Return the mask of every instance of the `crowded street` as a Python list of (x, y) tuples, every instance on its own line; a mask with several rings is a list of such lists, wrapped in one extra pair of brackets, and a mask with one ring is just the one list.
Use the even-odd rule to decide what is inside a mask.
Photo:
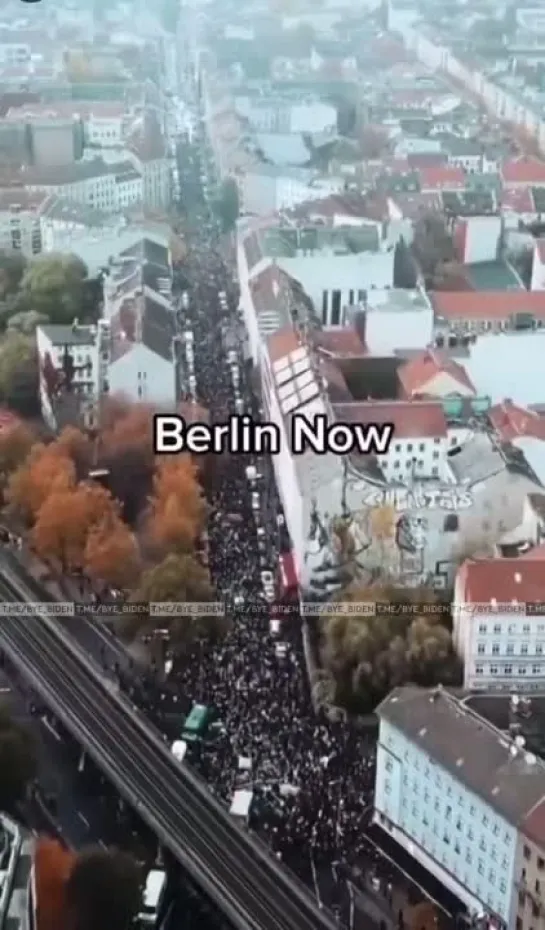
[[(269, 501), (276, 496), (274, 488), (264, 486), (273, 470), (245, 456), (232, 456), (219, 462), (207, 492), (210, 511), (208, 531), (209, 564), (218, 599), (230, 605), (230, 633), (218, 644), (198, 643), (193, 652), (175, 659), (164, 686), (152, 676), (130, 687), (132, 698), (144, 707), (171, 740), (175, 737), (171, 724), (179, 714), (188, 714), (193, 703), (213, 708), (218, 724), (213, 738), (191, 744), (186, 757), (228, 807), (239, 788), (251, 789), (252, 799), (248, 824), (347, 927), (373, 923), (384, 926), (398, 920), (390, 905), (393, 872), (366, 833), (372, 809), (375, 752), (374, 733), (367, 734), (343, 720), (333, 722), (313, 711), (308, 688), (299, 617), (292, 606), (292, 615), (278, 632), (262, 582), (263, 570), (276, 571), (278, 531), (269, 505), (266, 513), (253, 507), (256, 494)], [(180, 305), (179, 321), (182, 332), (190, 330), (196, 385), (194, 400), (207, 409), (212, 422), (223, 422), (231, 412), (255, 412), (258, 405), (248, 386), (242, 355), (234, 367), (232, 355), (225, 350), (225, 332), (237, 322), (232, 279), (217, 250), (218, 229), (204, 198), (198, 198), (183, 284), (191, 289)], [(363, 893), (355, 897), (352, 881), (359, 881)], [(197, 185), (201, 166), (194, 160), (194, 180)]]

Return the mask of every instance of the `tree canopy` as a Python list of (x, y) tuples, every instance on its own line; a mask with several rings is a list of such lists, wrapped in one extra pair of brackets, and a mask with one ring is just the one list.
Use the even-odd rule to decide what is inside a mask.
[(128, 930), (141, 908), (143, 875), (140, 868), (132, 856), (117, 850), (105, 850), (100, 847), (93, 847), (81, 852), (76, 858), (66, 884), (66, 900), (68, 912), (71, 918), (70, 923), (73, 930), (104, 930), (105, 924), (117, 930)]
[(37, 353), (34, 335), (28, 336), (18, 332), (12, 332), (0, 341), (0, 402), (22, 416), (27, 417), (36, 416), (39, 412), (39, 374)]
[(240, 207), (238, 187), (236, 181), (232, 178), (226, 178), (221, 185), (218, 198), (215, 206), (216, 212), (221, 221), (223, 232), (230, 232), (234, 227), (239, 215)]
[(15, 804), (23, 798), (29, 782), (35, 777), (37, 765), (36, 747), (29, 731), (19, 723), (14, 720), (5, 706), (0, 705), (0, 810), (12, 811)]
[(81, 317), (85, 298), (85, 284), (87, 277), (87, 269), (84, 263), (75, 255), (53, 254), (45, 254), (34, 259), (27, 267), (23, 275), (20, 286), (21, 294), (29, 309), (45, 317), (52, 322), (71, 324), (75, 318)]
[[(83, 573), (98, 590), (114, 588), (126, 593), (134, 601), (208, 602), (214, 599), (208, 570), (203, 564), (198, 547), (205, 527), (206, 505), (200, 486), (198, 466), (189, 454), (176, 457), (154, 457), (152, 446), (152, 409), (116, 400), (106, 404), (102, 428), (87, 434), (69, 426), (51, 443), (36, 442), (24, 429), (13, 433), (15, 442), (0, 442), (0, 473), (3, 477), (6, 501), (13, 515), (29, 529), (29, 539), (36, 554), (57, 571)], [(168, 623), (174, 643), (186, 645), (193, 637), (220, 637), (226, 629), (225, 618), (195, 615)], [(132, 638), (157, 626), (154, 618), (131, 614), (118, 631)], [(97, 468), (101, 479), (91, 480)]]
[(419, 590), (413, 592), (392, 588), (363, 588), (355, 586), (341, 596), (343, 601), (400, 605), (413, 604), (412, 609), (379, 612), (370, 616), (364, 613), (341, 613), (325, 617), (320, 628), (321, 656), (324, 667), (332, 674), (335, 684), (334, 702), (354, 712), (369, 712), (393, 688), (408, 681), (423, 686), (458, 683), (460, 670), (458, 659), (454, 653), (447, 615), (438, 603), (435, 610), (417, 610), (420, 603), (435, 604), (434, 592)]

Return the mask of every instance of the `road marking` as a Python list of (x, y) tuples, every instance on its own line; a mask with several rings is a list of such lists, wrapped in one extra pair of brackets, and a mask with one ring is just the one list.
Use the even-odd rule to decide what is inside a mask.
[(78, 816), (85, 826), (89, 829), (90, 825), (88, 820), (87, 819), (84, 815), (84, 814), (78, 811)]
[(54, 727), (49, 721), (46, 717), (40, 717), (42, 723), (53, 737), (55, 738), (57, 742), (62, 742), (62, 738), (57, 732)]

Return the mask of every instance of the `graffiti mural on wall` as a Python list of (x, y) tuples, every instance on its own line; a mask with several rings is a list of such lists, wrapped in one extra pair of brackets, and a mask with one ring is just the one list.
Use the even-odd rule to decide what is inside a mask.
[[(369, 507), (391, 506), (398, 512), (426, 510), (442, 510), (454, 512), (471, 508), (473, 504), (473, 497), (470, 491), (449, 487), (428, 488), (424, 486), (407, 487), (371, 488), (365, 485), (362, 489), (362, 502)], [(356, 490), (356, 486), (352, 485), (353, 490)]]
[(428, 485), (416, 485), (409, 487), (373, 487), (359, 479), (355, 480), (348, 478), (343, 505), (343, 515), (332, 516), (326, 512), (319, 513), (314, 502), (314, 543), (313, 566), (324, 558), (328, 571), (334, 561), (340, 571), (360, 578), (364, 584), (386, 579), (413, 586), (423, 583), (435, 583), (433, 567), (429, 562), (431, 551), (435, 555), (438, 531), (444, 536), (444, 520), (451, 521), (450, 531), (455, 532), (458, 526), (457, 513), (473, 506), (473, 494), (466, 489)]

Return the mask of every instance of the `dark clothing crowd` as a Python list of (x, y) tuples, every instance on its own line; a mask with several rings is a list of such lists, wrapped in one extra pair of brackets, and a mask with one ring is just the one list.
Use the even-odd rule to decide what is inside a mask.
[[(263, 590), (263, 566), (276, 573), (278, 528), (269, 514), (255, 509), (255, 495), (268, 500), (277, 491), (270, 487), (272, 469), (246, 455), (227, 456), (209, 489), (208, 560), (217, 598), (229, 605), (231, 624), (226, 637), (217, 643), (198, 642), (189, 654), (174, 659), (166, 683), (150, 677), (131, 690), (171, 740), (178, 720), (195, 702), (213, 708), (216, 723), (204, 738), (190, 745), (187, 758), (217, 795), (230, 807), (234, 792), (244, 787), (254, 792), (247, 823), (343, 923), (352, 923), (347, 895), (353, 875), (379, 876), (385, 884), (390, 880), (387, 862), (380, 856), (366, 835), (372, 809), (376, 740), (346, 721), (332, 722), (315, 712), (310, 701), (299, 618), (291, 615), (284, 629), (272, 631), (271, 616), (272, 607)], [(199, 403), (208, 409), (211, 422), (224, 422), (229, 414), (260, 409), (248, 383), (241, 346), (235, 365), (224, 335), (238, 325), (233, 279), (215, 248), (217, 237), (213, 220), (204, 207), (200, 234), (191, 244), (185, 276), (191, 280), (189, 299), (184, 295), (181, 325), (193, 332), (192, 354)]]

